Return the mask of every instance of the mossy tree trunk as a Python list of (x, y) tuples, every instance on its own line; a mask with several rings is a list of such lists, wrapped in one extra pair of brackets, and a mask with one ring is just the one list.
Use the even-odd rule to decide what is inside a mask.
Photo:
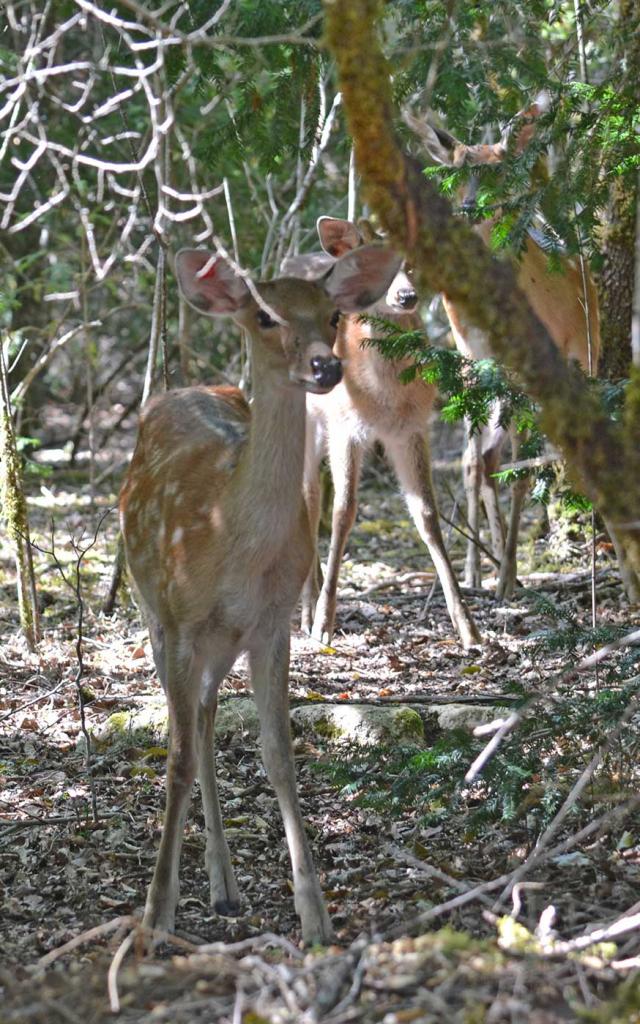
[(602, 345), (598, 369), (599, 375), (614, 380), (628, 377), (631, 363), (631, 323), (634, 277), (634, 250), (637, 183), (620, 177), (612, 183), (606, 222), (601, 233), (600, 241), (603, 258), (603, 264), (598, 283)]
[(17, 448), (11, 413), (7, 373), (2, 348), (0, 342), (0, 495), (4, 519), (15, 556), (19, 613), (21, 628), (29, 647), (32, 651), (40, 638), (40, 629), (26, 500), (23, 485), (21, 458)]
[(528, 393), (541, 405), (543, 428), (563, 452), (575, 486), (584, 490), (612, 523), (628, 560), (636, 573), (640, 572), (640, 370), (633, 370), (622, 424), (612, 424), (602, 403), (576, 371), (566, 363), (518, 287), (514, 270), (507, 262), (497, 262), (463, 220), (454, 218), (450, 205), (423, 174), (421, 166), (402, 152), (393, 125), (395, 113), (391, 94), (389, 71), (378, 40), (377, 25), (384, 8), (380, 0), (326, 0), (326, 39), (337, 63), (344, 105), (354, 141), (356, 163), (361, 174), (364, 194), (396, 247), (405, 254), (415, 268), (419, 286), (425, 291), (443, 292), (464, 308), (471, 321), (488, 333), (494, 357), (516, 373)]
[(636, 205), (636, 267), (634, 275), (633, 302), (631, 316), (631, 359), (633, 366), (640, 370), (640, 171), (638, 171), (638, 179), (636, 183), (636, 195), (638, 201)]
[[(599, 366), (599, 375), (613, 380), (628, 377), (631, 363), (631, 329), (635, 270), (634, 249), (636, 233), (636, 214), (638, 202), (638, 175), (632, 168), (627, 174), (614, 178), (611, 183), (605, 223), (601, 231), (600, 244), (603, 262), (598, 282), (602, 345)], [(619, 64), (626, 69), (622, 92), (628, 96), (629, 109), (640, 102), (640, 11), (636, 0), (620, 0), (615, 31), (615, 50)]]

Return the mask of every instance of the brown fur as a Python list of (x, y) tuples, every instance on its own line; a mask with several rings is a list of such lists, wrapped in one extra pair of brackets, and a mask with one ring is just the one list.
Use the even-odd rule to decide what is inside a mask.
[(292, 863), (295, 899), (305, 941), (329, 941), (331, 929), (304, 829), (297, 795), (288, 708), (289, 621), (313, 554), (308, 519), (302, 496), (306, 390), (326, 391), (336, 383), (339, 364), (332, 352), (336, 309), (355, 310), (360, 291), (384, 292), (396, 271), (398, 260), (376, 247), (341, 259), (320, 284), (290, 278), (261, 283), (253, 288), (226, 262), (199, 250), (184, 250), (176, 256), (176, 268), (184, 295), (193, 306), (214, 315), (230, 315), (251, 335), (255, 393), (251, 409), (236, 388), (186, 388), (152, 400), (142, 413), (138, 440), (119, 503), (128, 563), (148, 622), (155, 663), (168, 700), (170, 733), (165, 820), (155, 870), (147, 895), (144, 922), (148, 927), (172, 930), (178, 894), (178, 869), (184, 822), (195, 774), (200, 780), (206, 824), (206, 858), (212, 905), (221, 912), (236, 912), (239, 894), (223, 829), (214, 764), (214, 724), (219, 686), (240, 652), (248, 652), (251, 679), (260, 718), (263, 759), (280, 804)]
[[(532, 238), (528, 238), (517, 264), (518, 283), (536, 314), (545, 325), (550, 336), (566, 359), (575, 359), (588, 374), (597, 369), (600, 341), (598, 303), (595, 285), (587, 267), (583, 271), (574, 259), (560, 258), (560, 272), (549, 273), (547, 256)], [(505, 527), (499, 507), (494, 473), (501, 456), (508, 432), (511, 436), (513, 461), (517, 460), (520, 440), (513, 429), (509, 432), (499, 425), (499, 415), (478, 434), (470, 437), (463, 457), (468, 523), (472, 533), (477, 536), (479, 525), (478, 507), (481, 492), (489, 522), (494, 555), (500, 564), (497, 592), (499, 597), (510, 596), (516, 581), (516, 551), (520, 512), (527, 491), (526, 481), (519, 480), (514, 484), (509, 526)], [(420, 137), (436, 161), (452, 166), (491, 164), (500, 164), (507, 153), (510, 131), (506, 132), (500, 144), (468, 146), (432, 126), (409, 115), (407, 121)], [(491, 355), (488, 337), (468, 321), (463, 311), (444, 295), (444, 303), (456, 345), (461, 353), (469, 358), (486, 358)], [(536, 120), (548, 109), (548, 97), (542, 93), (531, 106), (517, 115), (518, 131), (512, 142), (515, 152), (523, 152), (535, 132)], [(468, 585), (481, 586), (479, 547), (472, 540), (468, 546), (465, 579)], [(489, 244), (494, 221), (485, 221), (474, 228), (485, 243)]]
[[(322, 404), (311, 396), (307, 400), (308, 422), (305, 467), (305, 494), (314, 538), (317, 534), (319, 511), (319, 466), (322, 456), (328, 453), (335, 492), (331, 541), (324, 581), (320, 587), (316, 557), (302, 594), (302, 626), (318, 639), (328, 643), (334, 631), (339, 567), (355, 517), (359, 476), (363, 453), (377, 440), (382, 443), (394, 468), (418, 532), (428, 548), (441, 583), (451, 620), (466, 647), (478, 642), (479, 635), (451, 567), (440, 528), (431, 475), (427, 435), (435, 391), (419, 379), (405, 385), (398, 377), (411, 360), (389, 361), (377, 349), (366, 344), (376, 330), (353, 315), (341, 318), (335, 348), (344, 365), (344, 379)], [(320, 218), (319, 229), (326, 250), (334, 256), (358, 245), (371, 234), (370, 224), (359, 225), (331, 218)], [(404, 329), (421, 329), (418, 313), (393, 312), (400, 296), (411, 288), (407, 274), (398, 275), (384, 301), (387, 308), (374, 310)], [(315, 265), (318, 259), (311, 253), (308, 261)], [(303, 265), (305, 257), (296, 258)]]

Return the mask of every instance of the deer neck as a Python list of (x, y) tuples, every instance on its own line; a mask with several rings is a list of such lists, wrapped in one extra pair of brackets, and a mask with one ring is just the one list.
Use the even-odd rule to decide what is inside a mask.
[[(377, 347), (367, 343), (373, 338), (382, 336), (382, 332), (371, 324), (360, 320), (358, 315), (343, 317), (340, 323), (334, 351), (348, 365), (357, 361), (361, 361), (377, 366), (379, 371), (390, 376), (397, 376), (399, 366), (409, 365), (414, 361), (410, 359), (388, 360)], [(418, 315), (414, 313), (398, 313), (386, 312), (381, 316), (406, 331), (421, 329), (422, 325)]]
[(464, 309), (443, 295), (443, 305), (449, 321), (456, 348), (466, 358), (475, 360), (492, 358), (492, 353), (487, 332), (471, 323)]
[(270, 553), (281, 548), (299, 525), (302, 508), (302, 486), (305, 440), (305, 392), (288, 381), (281, 367), (276, 367), (258, 344), (252, 346), (252, 372), (254, 388), (248, 441), (237, 469), (235, 495), (238, 506), (238, 526), (243, 528), (252, 556), (261, 561), (269, 561)]

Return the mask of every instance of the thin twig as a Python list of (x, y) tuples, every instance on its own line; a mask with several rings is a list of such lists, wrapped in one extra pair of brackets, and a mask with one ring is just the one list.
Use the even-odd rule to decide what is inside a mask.
[(434, 572), (426, 571), (412, 571), (403, 574), (399, 574), (388, 579), (383, 580), (361, 591), (357, 591), (352, 588), (345, 588), (341, 593), (345, 596), (353, 596), (360, 600), (380, 590), (401, 586), (414, 580), (432, 581), (434, 577)]
[(113, 957), (107, 973), (107, 988), (111, 1012), (115, 1014), (119, 1013), (120, 1009), (120, 1003), (117, 985), (117, 978), (120, 967), (127, 953), (133, 944), (136, 938), (136, 931), (131, 931), (125, 937), (116, 951)]
[(121, 928), (134, 927), (139, 923), (138, 919), (130, 915), (126, 915), (114, 919), (85, 931), (70, 940), (61, 946), (51, 951), (37, 961), (38, 967), (47, 967), (63, 956), (88, 943), (104, 937)]
[(76, 651), (77, 667), (74, 679), (78, 698), (81, 729), (85, 742), (85, 759), (87, 779), (91, 795), (91, 800), (94, 824), (98, 822), (97, 795), (92, 771), (91, 754), (91, 738), (86, 724), (85, 699), (81, 682), (84, 675), (84, 650), (83, 646), (84, 602), (82, 591), (81, 569), (83, 560), (96, 543), (103, 524), (107, 517), (115, 510), (111, 507), (103, 512), (95, 529), (93, 536), (84, 547), (80, 547), (80, 539), (71, 538), (71, 545), (76, 556), (73, 578), (68, 577), (66, 570), (58, 556), (55, 543), (55, 532), (53, 519), (51, 525), (51, 548), (47, 550), (31, 541), (31, 547), (52, 557), (56, 568), (65, 584), (75, 595), (78, 613), (76, 639)]
[(636, 903), (623, 915), (610, 924), (593, 930), (585, 934), (564, 942), (553, 942), (552, 949), (553, 954), (566, 954), (573, 951), (585, 949), (592, 945), (612, 939), (631, 931), (640, 930), (640, 904)]
[[(500, 729), (474, 761), (465, 775), (465, 782), (472, 782), (495, 752), (502, 740), (533, 708), (546, 694), (536, 694), (529, 699), (518, 711), (513, 713), (500, 727)], [(551, 681), (549, 689), (556, 686), (572, 681), (580, 674), (588, 671), (610, 656), (613, 652), (626, 646), (634, 646), (640, 643), (640, 630), (635, 630), (614, 641), (580, 661), (576, 666), (559, 674)], [(633, 682), (637, 677), (633, 679), (626, 682)]]
[[(520, 879), (514, 879), (515, 872), (503, 874), (497, 878), (482, 883), (410, 919), (406, 919), (397, 925), (385, 931), (380, 937), (381, 941), (389, 941), (409, 934), (423, 928), (434, 920), (480, 898), (483, 894), (491, 892), (513, 881), (514, 887)], [(623, 807), (617, 807), (590, 822), (580, 830), (541, 854), (540, 863), (547, 861), (566, 852), (593, 835), (604, 830), (607, 826), (614, 827), (640, 805), (640, 794), (629, 799)]]
[[(427, 877), (436, 879), (449, 887), (462, 893), (470, 891), (472, 887), (468, 884), (447, 874), (440, 869), (421, 860), (409, 852), (389, 843), (387, 850), (396, 859), (408, 864), (419, 873)], [(478, 898), (481, 902), (490, 907), (493, 903), (486, 895), (480, 894)]]
[(536, 845), (524, 862), (515, 872), (498, 900), (498, 905), (509, 896), (515, 884), (521, 880), (544, 855), (546, 847), (558, 830), (590, 781), (606, 754), (611, 748), (640, 706), (640, 696), (636, 695), (629, 703), (614, 729), (608, 733), (605, 740), (574, 784), (557, 813), (537, 841)]
[(0, 723), (20, 713), (30, 707), (42, 701), (47, 699), (59, 691), (67, 685), (67, 680), (63, 680), (54, 687), (43, 694), (37, 696), (0, 716)]

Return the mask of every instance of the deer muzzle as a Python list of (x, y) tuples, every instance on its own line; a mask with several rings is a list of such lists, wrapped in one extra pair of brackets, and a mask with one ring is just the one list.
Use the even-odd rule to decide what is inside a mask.
[(329, 390), (336, 386), (342, 379), (342, 365), (340, 360), (336, 357), (332, 355), (327, 357), (319, 356), (314, 356), (311, 360), (311, 366), (313, 378), (318, 387), (324, 390)]

